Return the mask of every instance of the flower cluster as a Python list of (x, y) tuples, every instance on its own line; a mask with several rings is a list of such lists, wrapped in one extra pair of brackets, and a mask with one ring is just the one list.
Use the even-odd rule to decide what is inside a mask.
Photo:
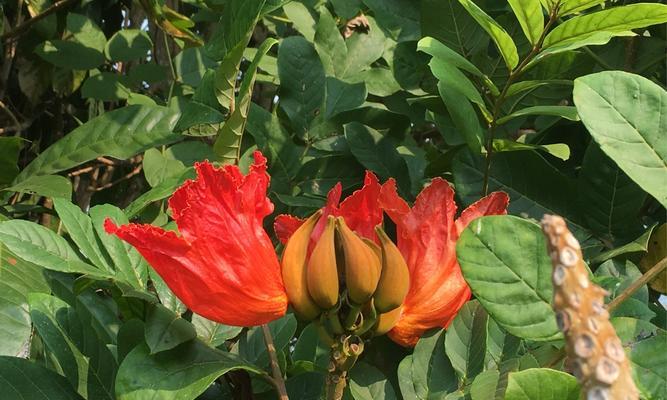
[[(285, 315), (289, 303), (300, 318), (311, 320), (318, 318), (331, 324), (331, 316), (344, 311), (343, 318), (335, 322), (333, 328), (361, 334), (365, 332), (376, 335), (386, 333), (400, 345), (413, 346), (426, 330), (437, 327), (446, 327), (471, 295), (456, 260), (455, 243), (460, 233), (471, 220), (484, 215), (505, 214), (508, 201), (507, 194), (500, 192), (493, 193), (466, 208), (457, 219), (453, 191), (446, 181), (436, 178), (420, 193), (412, 207), (398, 195), (393, 178), (382, 185), (371, 172), (367, 172), (363, 187), (341, 202), (342, 185), (337, 184), (329, 193), (324, 207), (306, 220), (286, 215), (277, 216), (274, 224), (276, 235), (285, 245), (281, 264), (263, 224), (264, 218), (273, 212), (273, 205), (266, 195), (270, 177), (266, 172), (266, 160), (260, 152), (254, 152), (254, 163), (245, 177), (235, 165), (216, 168), (207, 162), (196, 164), (197, 179), (186, 183), (174, 193), (169, 203), (179, 234), (149, 225), (129, 224), (118, 227), (107, 219), (105, 229), (133, 245), (141, 253), (178, 297), (194, 312), (212, 320), (231, 325), (252, 326), (266, 323)], [(384, 212), (395, 223), (397, 240), (395, 245), (382, 229)]]

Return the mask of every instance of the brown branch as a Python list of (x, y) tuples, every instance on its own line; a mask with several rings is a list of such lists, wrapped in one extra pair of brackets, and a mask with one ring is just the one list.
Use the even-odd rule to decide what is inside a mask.
[(269, 356), (272, 373), (272, 382), (278, 393), (280, 400), (289, 400), (281, 370), (279, 366), (275, 347), (271, 333), (268, 325), (264, 324), (261, 327)]
[(607, 309), (610, 313), (631, 296), (639, 289), (658, 275), (664, 270), (667, 269), (667, 257), (665, 257), (652, 267), (638, 279), (629, 286), (619, 295), (607, 304)]
[[(60, 0), (48, 8), (43, 12), (28, 20), (17, 26), (12, 30), (1, 35), (0, 40), (4, 41), (16, 37), (20, 35), (29, 28), (37, 22), (56, 12), (61, 9), (70, 5), (78, 0)], [(20, 13), (20, 10), (17, 11)]]
[(109, 188), (142, 172), (141, 171), (143, 166), (141, 164), (136, 167), (130, 172), (122, 177), (112, 182), (110, 182), (98, 187), (89, 187), (88, 190), (98, 192)]

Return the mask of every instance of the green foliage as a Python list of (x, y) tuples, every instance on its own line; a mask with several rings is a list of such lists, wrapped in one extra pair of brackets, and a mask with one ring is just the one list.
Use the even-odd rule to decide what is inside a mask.
[[(642, 274), (653, 230), (666, 222), (667, 178), (665, 31), (667, 8), (661, 1), (627, 2), (592, 0), (310, 0), (88, 1), (56, 3), (48, 0), (31, 0), (0, 5), (4, 61), (0, 81), (0, 396), (9, 399), (145, 399), (274, 398), (272, 370), (262, 328), (226, 326), (191, 312), (133, 247), (104, 231), (104, 221), (148, 223), (179, 233), (167, 200), (186, 180), (195, 178), (195, 163), (237, 164), (245, 173), (256, 149), (266, 156), (274, 214), (265, 219), (266, 232), (278, 244), (271, 226), (277, 214), (308, 215), (325, 205), (328, 191), (340, 181), (345, 196), (360, 188), (367, 169), (383, 182), (394, 177), (400, 194), (411, 204), (433, 177), (444, 177), (454, 188), (459, 211), (497, 189), (509, 194), (508, 216), (485, 217), (470, 222), (453, 249), (472, 294), (448, 325), (425, 332), (414, 349), (403, 349), (384, 336), (366, 342), (363, 356), (350, 371), (346, 399), (577, 399), (580, 395), (576, 380), (562, 364), (562, 345), (551, 306), (551, 265), (536, 221), (546, 213), (562, 215), (581, 244), (594, 281), (609, 291), (607, 302), (622, 296)], [(643, 398), (660, 398), (665, 384), (667, 312), (654, 286), (644, 284), (610, 313)], [(290, 313), (268, 324), (289, 398), (318, 400), (323, 396), (331, 348), (318, 323), (299, 321)], [(395, 240), (393, 225), (385, 216), (384, 227)]]

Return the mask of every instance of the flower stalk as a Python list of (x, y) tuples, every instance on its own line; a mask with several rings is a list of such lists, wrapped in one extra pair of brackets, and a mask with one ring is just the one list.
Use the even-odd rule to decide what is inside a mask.
[(343, 398), (344, 391), (347, 385), (347, 378), (348, 372), (354, 365), (364, 349), (364, 342), (358, 335), (340, 335), (331, 347), (330, 360), (326, 382), (325, 395), (327, 400), (339, 400)]
[(287, 393), (285, 384), (280, 367), (279, 366), (275, 347), (271, 333), (268, 325), (264, 324), (261, 327), (268, 353), (272, 372), (272, 379), (271, 381), (277, 391), (280, 400), (289, 400)]

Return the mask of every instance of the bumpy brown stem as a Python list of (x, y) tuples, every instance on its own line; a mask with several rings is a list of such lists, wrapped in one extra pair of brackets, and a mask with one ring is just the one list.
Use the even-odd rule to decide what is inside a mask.
[(331, 347), (331, 352), (329, 368), (329, 372), (326, 378), (326, 400), (339, 400), (343, 398), (344, 391), (347, 385), (348, 372), (362, 353), (364, 348), (364, 343), (357, 335), (340, 335)]
[(286, 389), (284, 380), (279, 366), (275, 347), (271, 333), (268, 325), (264, 324), (261, 327), (269, 356), (272, 373), (272, 382), (278, 393), (280, 400), (289, 400)]
[(558, 216), (545, 215), (542, 224), (553, 265), (552, 281), (554, 286), (553, 306), (559, 328), (564, 334), (566, 340), (567, 364), (581, 384), (587, 399), (604, 400), (638, 400), (638, 391), (632, 379), (629, 362), (623, 349), (621, 342), (609, 320), (609, 313), (604, 304), (605, 290), (590, 281), (583, 260), (580, 245), (567, 228), (564, 219)]

